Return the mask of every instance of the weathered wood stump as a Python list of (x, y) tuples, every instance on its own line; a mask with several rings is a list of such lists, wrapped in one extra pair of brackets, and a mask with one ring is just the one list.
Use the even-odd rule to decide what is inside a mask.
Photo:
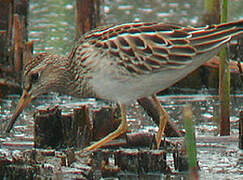
[(70, 164), (67, 164), (68, 160), (68, 152), (62, 152), (54, 150), (49, 150), (38, 149), (34, 150), (30, 150), (20, 151), (16, 150), (11, 153), (5, 149), (0, 152), (0, 175), (1, 179), (67, 179), (65, 178), (72, 179), (92, 179), (93, 175), (92, 167), (86, 163), (90, 161), (85, 160), (78, 162), (76, 161)]
[(168, 173), (168, 170), (166, 162), (166, 152), (163, 150), (148, 150), (144, 149), (140, 150), (136, 149), (122, 149), (118, 151), (117, 151), (115, 155), (115, 159), (116, 163), (123, 171), (127, 171), (139, 174), (142, 173), (146, 173), (150, 172), (150, 173), (154, 172), (161, 173)]
[[(90, 144), (91, 141), (95, 141), (105, 136), (116, 129), (120, 124), (119, 120), (115, 120), (115, 110), (110, 107), (103, 107), (97, 110), (92, 110), (92, 123), (90, 117), (90, 111), (88, 105), (80, 105), (82, 106), (71, 108), (63, 106), (62, 108), (57, 106), (53, 107), (44, 107), (40, 108), (36, 111), (34, 115), (35, 125), (34, 136), (35, 134), (34, 142), (36, 148), (45, 148), (50, 147), (54, 148), (69, 147), (83, 148)], [(66, 109), (66, 113), (62, 113), (62, 109)]]
[(174, 165), (175, 170), (177, 170), (181, 172), (182, 171), (188, 171), (189, 168), (187, 158), (185, 151), (179, 150), (180, 149), (175, 149), (173, 153)]
[[(81, 105), (77, 107), (69, 107), (68, 105), (64, 105), (61, 107), (57, 106), (53, 107), (45, 106), (37, 109), (34, 115), (35, 125), (34, 133), (35, 137), (34, 140), (36, 148), (45, 148), (50, 147), (54, 148), (71, 147), (81, 148), (85, 147), (89, 145), (91, 141), (96, 141), (104, 137), (115, 130), (116, 130), (120, 123), (120, 113), (118, 108), (114, 108), (109, 106), (104, 107), (95, 109), (90, 108), (89, 105)], [(152, 147), (152, 144), (155, 144), (155, 138), (153, 134), (145, 133), (135, 133), (131, 134), (126, 134), (126, 142), (109, 143), (105, 146), (111, 146), (140, 147)], [(181, 136), (176, 129), (172, 128), (167, 129), (167, 131), (174, 131), (176, 136)], [(170, 127), (174, 127), (175, 126), (167, 125)]]
[(163, 174), (171, 173), (170, 169), (167, 165), (166, 160), (166, 151), (162, 150), (137, 149), (125, 148), (121, 148), (117, 150), (104, 149), (100, 149), (94, 152), (93, 159), (93, 165), (94, 169), (101, 169), (101, 175), (98, 171), (93, 173), (97, 176), (102, 175), (102, 177), (118, 177), (125, 173), (128, 173), (136, 175), (137, 174), (158, 173)]
[(48, 107), (44, 109), (39, 109), (34, 115), (35, 122), (34, 131), (34, 147), (37, 148), (41, 148), (56, 147), (62, 144), (63, 144), (63, 140), (62, 125), (60, 120), (61, 118), (61, 110), (56, 106), (51, 108)]
[[(170, 169), (167, 165), (166, 160), (166, 150), (149, 150), (155, 142), (155, 138), (154, 134), (144, 133), (127, 133), (120, 141), (116, 140), (113, 141), (102, 148), (87, 156), (85, 160), (78, 158), (76, 149), (84, 148), (93, 141), (97, 141), (116, 129), (120, 123), (120, 113), (118, 109), (108, 106), (100, 108), (95, 108), (88, 104), (73, 105), (69, 105), (55, 106), (54, 107), (44, 106), (38, 108), (34, 115), (35, 122), (34, 135), (34, 143), (35, 148), (53, 148), (57, 150), (43, 150), (41, 151), (42, 156), (38, 155), (39, 150), (31, 152), (32, 156), (28, 160), (24, 159), (20, 169), (19, 163), (2, 160), (4, 165), (0, 172), (3, 172), (5, 177), (9, 177), (10, 171), (16, 172), (17, 176), (21, 174), (26, 177), (31, 178), (43, 177), (48, 178), (53, 177), (57, 178), (70, 177), (85, 179), (97, 179), (103, 177), (125, 177), (129, 172), (131, 177), (141, 175), (146, 178), (148, 174), (157, 174), (157, 175), (170, 173)], [(169, 146), (166, 141), (165, 146)], [(57, 149), (62, 148), (62, 152)], [(21, 167), (28, 167), (26, 169)], [(20, 156), (26, 156), (25, 154)], [(14, 169), (9, 168), (14, 167)]]

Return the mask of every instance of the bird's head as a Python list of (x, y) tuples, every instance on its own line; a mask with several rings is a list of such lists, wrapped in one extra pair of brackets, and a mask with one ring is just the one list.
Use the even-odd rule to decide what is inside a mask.
[(65, 83), (65, 74), (67, 73), (66, 68), (68, 62), (66, 57), (65, 57), (43, 53), (38, 55), (31, 59), (31, 61), (26, 64), (23, 71), (23, 93), (19, 101), (16, 109), (14, 114), (13, 115), (10, 123), (6, 131), (9, 132), (17, 118), (25, 107), (31, 102), (31, 100), (44, 93), (46, 93), (52, 91), (59, 91), (57, 90), (61, 87), (65, 87), (66, 86), (61, 83)]

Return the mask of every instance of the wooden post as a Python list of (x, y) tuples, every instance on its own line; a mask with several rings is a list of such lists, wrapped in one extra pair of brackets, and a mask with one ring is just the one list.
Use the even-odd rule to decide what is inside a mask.
[(33, 51), (33, 41), (29, 41), (31, 42), (26, 42), (24, 48), (24, 52), (23, 65), (24, 65), (30, 61), (32, 57)]
[(100, 10), (99, 12), (100, 0), (76, 0), (76, 9), (75, 13), (76, 17), (75, 19), (76, 23), (76, 39), (78, 40), (80, 36), (81, 35), (94, 28), (98, 25), (100, 20), (99, 16)]
[(5, 0), (0, 0), (0, 35), (0, 64), (7, 63), (8, 61), (8, 54), (9, 36), (10, 32), (9, 34), (8, 32), (10, 28), (9, 27), (9, 19), (12, 19), (8, 16), (11, 14), (12, 5), (11, 1)]
[(205, 12), (202, 18), (202, 21), (204, 25), (207, 24), (216, 24), (220, 22), (220, 0), (205, 0), (204, 3)]
[[(222, 50), (220, 54), (220, 58), (219, 73), (218, 78), (219, 76), (219, 96), (220, 106), (219, 110), (220, 118), (220, 135), (230, 135), (230, 125), (229, 114), (230, 92), (230, 74), (228, 62), (225, 60), (227, 56), (226, 54), (226, 50)], [(202, 22), (205, 24), (213, 24), (222, 22), (226, 22), (227, 14), (227, 1), (223, 1), (217, 0), (206, 0), (205, 2), (205, 6), (206, 12)], [(217, 73), (217, 71), (213, 72), (215, 73), (211, 73), (209, 79), (210, 79), (214, 80), (213, 81), (208, 83), (214, 83), (215, 76)], [(221, 9), (222, 9), (222, 13), (221, 14)], [(221, 7), (222, 4), (222, 8)]]
[[(3, 74), (2, 79), (12, 79), (20, 84), (21, 80), (21, 72), (23, 64), (23, 58), (24, 44), (27, 39), (27, 14), (28, 10), (29, 2), (28, 0), (0, 0), (0, 58), (0, 74)], [(5, 94), (9, 93), (9, 89), (8, 91), (5, 85), (0, 84), (0, 89), (3, 89), (0, 94)], [(13, 92), (13, 88), (11, 88), (11, 92)]]
[(13, 41), (14, 47), (14, 65), (15, 71), (18, 75), (22, 68), (23, 52), (23, 43), (22, 28), (22, 23), (18, 14), (14, 14), (14, 27), (13, 25), (14, 31)]
[[(37, 110), (34, 115), (35, 126), (34, 129), (34, 141), (35, 147), (40, 148), (45, 148), (50, 147), (54, 148), (67, 147), (74, 147), (83, 148), (89, 145), (91, 141), (95, 141), (116, 130), (120, 123), (121, 122), (115, 121), (115, 109), (110, 107), (105, 107), (98, 109), (90, 110), (89, 105), (79, 105), (81, 106), (71, 108), (69, 107), (64, 108), (66, 112), (61, 114), (62, 109), (58, 106), (52, 107), (47, 106)], [(90, 111), (92, 115), (92, 121), (89, 116)], [(109, 124), (109, 126), (106, 125)]]
[(54, 107), (50, 108), (49, 107), (39, 110), (34, 115), (35, 122), (34, 131), (34, 147), (37, 148), (46, 148), (53, 147), (51, 148), (60, 147), (63, 145), (64, 138), (62, 128), (61, 115), (61, 111), (58, 107)]
[[(204, 3), (204, 13), (202, 17), (202, 25), (205, 25), (216, 24), (220, 23), (220, 0), (205, 0)], [(214, 68), (207, 69), (204, 67), (199, 67), (204, 71), (208, 71), (208, 72), (202, 74), (207, 77), (206, 78), (205, 81), (208, 87), (212, 87), (216, 88), (218, 87), (218, 83), (215, 83), (219, 81), (219, 73), (218, 69)]]
[[(219, 75), (219, 91), (220, 111), (220, 134), (221, 136), (230, 135), (230, 89), (230, 79), (229, 62), (227, 59), (227, 52), (225, 48), (223, 48), (220, 52), (220, 56)], [(221, 21), (222, 23), (227, 21), (227, 9), (228, 3), (227, 5), (227, 0), (223, 0), (222, 2), (222, 6)]]

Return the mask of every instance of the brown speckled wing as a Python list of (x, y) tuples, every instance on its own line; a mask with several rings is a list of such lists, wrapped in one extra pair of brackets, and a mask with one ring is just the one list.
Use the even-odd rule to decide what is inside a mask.
[(214, 25), (196, 28), (160, 23), (132, 23), (113, 26), (108, 26), (99, 28), (88, 33), (83, 37), (81, 41), (85, 41), (106, 53), (120, 65), (126, 68), (130, 73), (143, 74), (149, 72), (155, 72), (164, 69), (180, 69), (191, 63), (195, 56), (203, 54), (215, 49), (226, 43), (233, 37), (241, 33), (243, 28), (243, 20), (231, 23), (227, 23), (219, 25)]

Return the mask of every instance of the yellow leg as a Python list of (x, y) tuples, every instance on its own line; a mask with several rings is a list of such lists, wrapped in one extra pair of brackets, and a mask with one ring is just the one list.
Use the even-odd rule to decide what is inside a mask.
[(121, 123), (117, 129), (113, 132), (108, 135), (102, 139), (89, 146), (84, 149), (85, 152), (89, 151), (94, 150), (100, 147), (106, 143), (107, 143), (121, 135), (127, 131), (128, 127), (126, 119), (126, 114), (125, 105), (119, 104), (121, 111)]
[(156, 96), (157, 95), (152, 95), (152, 98), (154, 102), (159, 113), (160, 122), (159, 125), (159, 130), (158, 130), (156, 139), (157, 145), (157, 149), (159, 149), (161, 141), (162, 136), (164, 133), (165, 128), (169, 118), (168, 114), (161, 104), (160, 103)]

